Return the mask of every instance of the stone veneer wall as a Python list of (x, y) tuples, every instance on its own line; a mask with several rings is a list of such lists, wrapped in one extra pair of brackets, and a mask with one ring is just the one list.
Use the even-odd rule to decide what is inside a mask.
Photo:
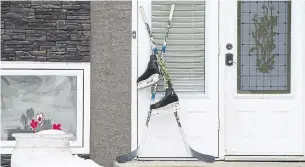
[(74, 61), (90, 61), (90, 36), (91, 30), (90, 5), (90, 1), (1, 1), (1, 60), (4, 61), (65, 61), (73, 62)]
[[(1, 61), (25, 61), (58, 62), (90, 62), (91, 26), (90, 3), (89, 1), (1, 1)], [(1, 155), (1, 167), (10, 167), (10, 155)], [(84, 158), (89, 158), (89, 155), (78, 155)]]

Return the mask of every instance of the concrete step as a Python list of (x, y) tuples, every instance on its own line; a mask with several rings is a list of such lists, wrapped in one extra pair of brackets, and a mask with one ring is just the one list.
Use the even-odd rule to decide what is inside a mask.
[(217, 161), (214, 163), (207, 163), (196, 161), (129, 161), (131, 162), (123, 163), (119, 163), (115, 162), (113, 166), (114, 167), (305, 167), (305, 162), (231, 162)]

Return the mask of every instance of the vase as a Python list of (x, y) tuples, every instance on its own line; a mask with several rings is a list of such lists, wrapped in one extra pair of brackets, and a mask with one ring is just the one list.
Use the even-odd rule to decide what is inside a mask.
[(35, 133), (15, 133), (11, 136), (15, 137), (16, 141), (15, 147), (12, 152), (11, 161), (11, 167), (26, 167), (57, 166), (53, 164), (55, 164), (60, 160), (71, 157), (72, 155), (69, 142), (69, 138), (74, 136), (71, 134), (66, 134), (62, 131), (58, 130), (46, 130), (41, 132)]

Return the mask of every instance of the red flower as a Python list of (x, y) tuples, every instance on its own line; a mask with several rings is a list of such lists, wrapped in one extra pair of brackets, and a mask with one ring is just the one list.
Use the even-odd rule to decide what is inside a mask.
[(57, 130), (61, 130), (61, 124), (56, 124), (54, 123), (52, 127), (52, 129)]
[(36, 129), (38, 125), (38, 121), (37, 121), (33, 119), (32, 119), (30, 123), (30, 125), (33, 131), (34, 130), (36, 133)]

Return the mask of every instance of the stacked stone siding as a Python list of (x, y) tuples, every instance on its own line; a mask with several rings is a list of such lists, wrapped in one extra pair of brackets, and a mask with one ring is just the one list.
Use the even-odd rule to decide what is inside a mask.
[(1, 1), (1, 60), (4, 61), (60, 61), (71, 62), (90, 61), (90, 36), (91, 32), (90, 5), (90, 1)]

